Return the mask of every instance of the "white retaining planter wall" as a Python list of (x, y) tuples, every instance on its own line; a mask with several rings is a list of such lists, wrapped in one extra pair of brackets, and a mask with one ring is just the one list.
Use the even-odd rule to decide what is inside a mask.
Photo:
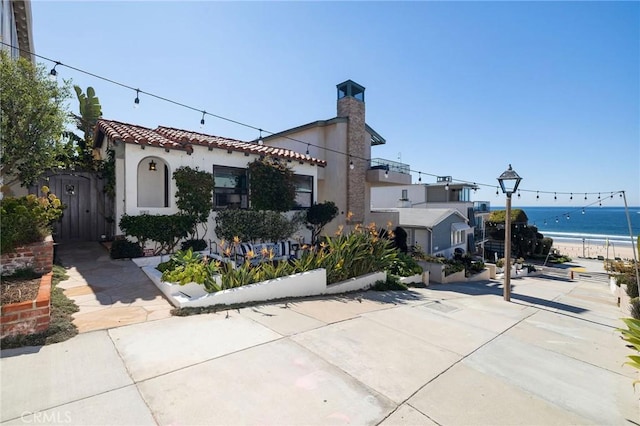
[(191, 283), (182, 286), (178, 284), (165, 282), (161, 280), (162, 273), (153, 267), (146, 266), (141, 268), (170, 301), (175, 306), (180, 308), (187, 307), (200, 307), (218, 305), (229, 305), (257, 301), (264, 301), (289, 297), (302, 297), (323, 294), (326, 288), (326, 269), (319, 269), (235, 288), (212, 293), (207, 293), (202, 285)]
[(318, 294), (334, 294), (367, 289), (373, 286), (377, 280), (386, 281), (386, 272), (377, 272), (365, 275), (329, 285), (326, 285), (326, 290)]
[(386, 272), (377, 272), (330, 285), (326, 285), (326, 269), (319, 269), (235, 288), (212, 293), (207, 293), (202, 285), (191, 283), (183, 285), (161, 281), (162, 273), (152, 266), (143, 266), (142, 270), (162, 292), (174, 306), (181, 308), (186, 307), (199, 307), (219, 305), (229, 305), (260, 301), (265, 301), (293, 297), (302, 297), (326, 294), (335, 294), (368, 289), (378, 280), (386, 281)]
[(419, 283), (428, 284), (429, 282), (429, 271), (426, 271), (421, 274), (417, 274), (412, 276), (406, 277), (400, 277), (399, 281), (404, 284), (412, 284)]

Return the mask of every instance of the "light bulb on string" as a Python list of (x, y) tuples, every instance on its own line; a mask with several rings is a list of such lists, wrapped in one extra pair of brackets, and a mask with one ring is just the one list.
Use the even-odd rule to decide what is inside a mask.
[(602, 199), (601, 198), (601, 194), (599, 192), (598, 194), (598, 200)]
[(571, 200), (573, 200), (573, 195), (571, 192), (570, 199)]
[(418, 182), (421, 183), (422, 182), (421, 173), (420, 171), (419, 173), (419, 177)]
[(352, 170), (353, 170), (355, 166), (354, 167), (354, 163), (353, 160), (350, 160), (349, 168)]
[(557, 196), (555, 192), (554, 193), (554, 201), (557, 201)]
[(448, 191), (449, 189), (449, 185), (447, 182), (445, 185), (445, 190)]
[(539, 191), (536, 191), (536, 200), (539, 200), (540, 196), (539, 198)]
[(206, 111), (203, 110), (202, 113), (202, 117), (200, 121), (200, 128), (204, 128), (205, 122), (205, 117)]
[(139, 94), (140, 90), (138, 89), (136, 89), (136, 96), (134, 100), (134, 109), (136, 109), (138, 108), (140, 103)]
[(389, 168), (387, 165), (385, 172), (385, 178), (388, 178), (389, 176)]
[(610, 197), (611, 198), (613, 198), (613, 192), (611, 192)]
[(52, 82), (57, 80), (57, 72), (56, 67), (61, 64), (60, 62), (56, 61), (53, 67), (50, 72), (50, 73), (48, 77), (51, 82), (52, 80)]
[(585, 210), (586, 209), (582, 208), (582, 212), (581, 212), (583, 216), (585, 214)]
[(547, 225), (547, 221), (545, 218), (544, 223), (545, 227)]
[(558, 217), (556, 217), (555, 222), (558, 223), (559, 222)]
[(584, 200), (587, 200), (587, 193), (585, 193), (584, 198)]
[(571, 214), (567, 213), (566, 218), (568, 220), (570, 220), (570, 215)]
[(521, 194), (519, 189), (518, 192), (517, 196), (520, 200), (521, 197)]
[(307, 144), (306, 155), (309, 155), (310, 154), (309, 150), (309, 146), (311, 145)]
[(263, 145), (264, 141), (263, 143), (262, 134), (262, 129), (259, 129), (259, 136), (258, 143), (259, 145)]

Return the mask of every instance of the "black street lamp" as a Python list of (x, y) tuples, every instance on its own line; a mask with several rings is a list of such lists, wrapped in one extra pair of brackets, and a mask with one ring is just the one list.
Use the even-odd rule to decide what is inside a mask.
[(511, 196), (517, 189), (522, 179), (512, 168), (510, 163), (508, 169), (497, 178), (501, 187), (502, 191), (506, 196), (505, 240), (505, 258), (504, 287), (503, 292), (505, 301), (510, 301), (511, 289), (510, 279), (511, 275)]

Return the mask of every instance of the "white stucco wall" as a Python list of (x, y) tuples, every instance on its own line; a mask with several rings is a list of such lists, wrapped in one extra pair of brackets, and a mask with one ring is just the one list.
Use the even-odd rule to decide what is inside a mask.
[[(174, 171), (181, 166), (186, 166), (212, 172), (214, 165), (242, 168), (246, 168), (248, 164), (256, 159), (258, 155), (251, 154), (247, 156), (243, 153), (233, 151), (229, 153), (225, 150), (216, 149), (209, 151), (206, 147), (194, 146), (194, 152), (190, 155), (184, 151), (172, 150), (168, 152), (161, 148), (147, 146), (143, 150), (138, 145), (118, 143), (116, 147), (116, 185), (115, 210), (117, 223), (116, 230), (117, 234), (122, 234), (119, 224), (119, 219), (123, 214), (138, 215), (145, 213), (152, 214), (173, 214), (178, 212), (174, 198), (176, 190), (175, 182), (171, 177)], [(296, 161), (292, 161), (287, 164), (293, 169), (295, 174), (314, 176), (314, 201), (317, 201), (318, 187), (317, 166), (306, 163), (301, 164)], [(202, 237), (206, 240), (217, 240), (215, 233), (215, 211), (209, 218), (206, 234)], [(162, 207), (164, 203), (164, 177), (162, 173), (166, 164), (168, 168), (169, 202), (167, 207)], [(157, 172), (149, 171), (148, 166), (152, 159), (156, 164)], [(113, 146), (111, 140), (108, 145)]]

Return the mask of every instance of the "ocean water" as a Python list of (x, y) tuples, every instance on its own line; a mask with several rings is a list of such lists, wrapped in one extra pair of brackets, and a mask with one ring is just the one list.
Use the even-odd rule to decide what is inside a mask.
[[(584, 213), (582, 207), (512, 207), (521, 209), (526, 213), (530, 225), (536, 226), (541, 234), (560, 242), (582, 243), (583, 239), (589, 243), (600, 244), (604, 245), (607, 240), (613, 244), (623, 246), (631, 246), (631, 240), (626, 212), (624, 207), (603, 207), (593, 206), (584, 208)], [(632, 232), (635, 240), (640, 234), (640, 207), (629, 207), (628, 209)]]

